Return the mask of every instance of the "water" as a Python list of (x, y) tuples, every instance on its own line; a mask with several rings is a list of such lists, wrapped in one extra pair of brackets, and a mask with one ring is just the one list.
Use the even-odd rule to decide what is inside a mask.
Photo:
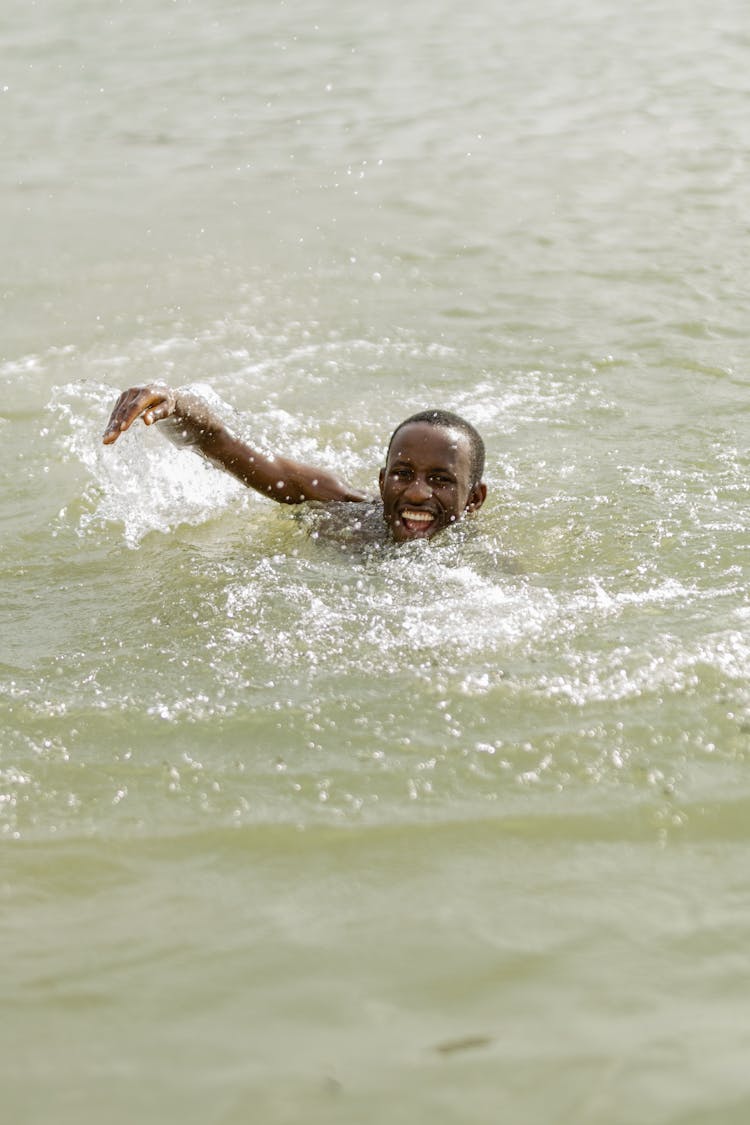
[[(738, 3), (542, 1), (530, 10), (448, 5), (115, 3), (6, 3), (1, 18), (2, 238), (2, 745), (0, 749), (0, 927), (4, 1015), (0, 1036), (4, 1118), (20, 1122), (405, 1122), (745, 1123), (750, 1103), (746, 1058), (750, 684), (748, 677), (746, 350), (748, 173), (747, 11)], [(107, 450), (98, 440), (119, 387), (153, 378), (208, 385), (255, 443), (327, 466), (372, 491), (392, 426), (427, 404), (460, 410), (487, 439), (489, 498), (479, 517), (430, 544), (361, 552), (315, 536), (315, 517), (272, 506), (141, 427)]]

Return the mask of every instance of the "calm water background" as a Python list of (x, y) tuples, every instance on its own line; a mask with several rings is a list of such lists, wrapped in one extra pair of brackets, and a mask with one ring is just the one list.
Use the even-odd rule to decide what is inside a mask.
[[(749, 1026), (750, 860), (747, 341), (750, 114), (750, 13), (742, 0), (569, 0), (383, 3), (7, 0), (0, 14), (2, 579), (0, 802), (0, 1072), (4, 1120), (15, 1123), (472, 1123), (745, 1124), (750, 1113)], [(153, 378), (205, 383), (238, 411), (237, 425), (257, 443), (334, 467), (360, 487), (373, 488), (388, 433), (404, 414), (433, 403), (464, 411), (486, 434), (490, 496), (480, 518), (430, 545), (354, 555), (314, 537), (309, 520), (256, 498), (142, 427), (108, 450), (98, 440), (118, 387)]]

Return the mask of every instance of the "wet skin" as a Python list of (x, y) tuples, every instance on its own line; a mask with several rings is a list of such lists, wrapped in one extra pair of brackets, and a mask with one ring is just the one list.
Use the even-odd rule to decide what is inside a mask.
[(147, 426), (159, 422), (164, 433), (174, 444), (195, 450), (217, 467), (236, 477), (244, 484), (280, 503), (297, 504), (307, 500), (360, 502), (366, 499), (365, 494), (349, 486), (327, 471), (280, 456), (269, 456), (233, 436), (203, 401), (193, 394), (156, 383), (130, 388), (122, 392), (115, 405), (103, 436), (104, 445), (113, 444), (139, 417)]
[(463, 433), (422, 422), (405, 424), (396, 432), (385, 468), (380, 471), (380, 491), (384, 508), (384, 518), (396, 543), (415, 539), (428, 539), (482, 505), (486, 496), (486, 485), (471, 480), (471, 452), (468, 438)]

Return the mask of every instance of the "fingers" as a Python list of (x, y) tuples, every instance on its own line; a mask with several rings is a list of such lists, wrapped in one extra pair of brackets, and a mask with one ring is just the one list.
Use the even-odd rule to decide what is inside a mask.
[(129, 390), (122, 393), (119, 397), (113, 409), (103, 435), (103, 440), (104, 444), (110, 444), (114, 442), (122, 431), (128, 427), (123, 421), (124, 416), (127, 410), (127, 405), (133, 396), (134, 390)]
[(157, 406), (149, 409), (143, 415), (143, 420), (146, 425), (150, 425), (169, 416), (172, 411), (172, 405), (169, 401), (165, 400)]
[(113, 444), (120, 435), (128, 429), (138, 417), (143, 417), (144, 422), (149, 425), (168, 416), (173, 407), (171, 391), (165, 387), (146, 386), (130, 388), (120, 395), (113, 409), (103, 435), (103, 444)]

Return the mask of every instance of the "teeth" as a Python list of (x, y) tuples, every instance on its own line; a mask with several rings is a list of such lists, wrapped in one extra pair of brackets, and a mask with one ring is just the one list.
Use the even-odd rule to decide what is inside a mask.
[(402, 513), (402, 518), (412, 521), (421, 522), (431, 522), (433, 518), (431, 513), (409, 510), (404, 510)]

